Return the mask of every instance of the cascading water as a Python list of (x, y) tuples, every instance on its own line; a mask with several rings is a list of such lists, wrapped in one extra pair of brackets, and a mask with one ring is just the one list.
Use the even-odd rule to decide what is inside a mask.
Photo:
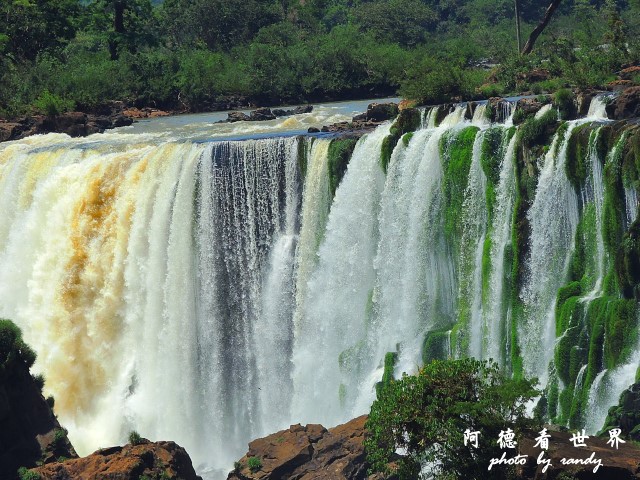
[[(489, 124), (484, 104), (476, 107), (472, 120), (465, 120), (466, 105), (459, 105), (438, 124), (438, 107), (420, 113), (420, 129), (401, 138), (393, 150), (385, 176), (380, 156), (394, 130), (388, 122), (360, 139), (332, 199), (336, 160), (331, 138), (268, 138), (239, 141), (202, 141), (203, 134), (178, 142), (165, 135), (139, 134), (73, 140), (58, 134), (0, 145), (0, 316), (15, 319), (40, 356), (36, 366), (47, 378), (46, 391), (56, 396), (56, 410), (81, 453), (122, 441), (131, 428), (152, 439), (172, 439), (185, 446), (199, 465), (224, 469), (243, 454), (248, 440), (298, 422), (335, 424), (367, 411), (383, 373), (385, 353), (394, 352), (395, 374), (415, 371), (424, 360), (470, 355), (495, 360), (507, 371), (538, 375), (555, 410), (550, 415), (597, 431), (616, 396), (634, 380), (640, 347), (617, 342), (611, 320), (602, 320), (613, 304), (634, 312), (633, 299), (620, 299), (611, 282), (615, 244), (637, 218), (637, 183), (621, 174), (623, 140), (604, 159), (601, 144), (606, 138), (603, 102), (596, 96), (588, 119), (567, 122), (535, 155), (521, 145), (522, 127), (512, 127), (516, 104), (502, 102), (504, 124)], [(580, 162), (574, 144), (584, 127), (591, 128)], [(566, 322), (561, 315), (568, 297), (574, 310)], [(622, 232), (608, 220), (617, 208)]]

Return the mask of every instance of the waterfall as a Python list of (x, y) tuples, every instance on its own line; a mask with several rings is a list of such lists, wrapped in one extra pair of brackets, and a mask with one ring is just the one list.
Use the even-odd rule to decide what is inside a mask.
[(557, 291), (563, 285), (566, 275), (578, 220), (578, 201), (575, 191), (565, 173), (565, 166), (568, 142), (576, 123), (571, 123), (563, 140), (557, 134), (550, 149), (544, 157), (533, 203), (527, 215), (531, 226), (530, 253), (526, 262), (526, 278), (521, 297), (524, 307), (525, 317), (519, 328), (520, 346), (522, 350), (524, 367), (527, 374), (538, 377), (544, 386), (548, 378), (548, 366), (553, 353), (549, 346), (554, 344), (555, 336), (555, 304)]
[(302, 320), (299, 325), (293, 355), (293, 378), (294, 392), (293, 416), (303, 422), (319, 421), (326, 424), (334, 424), (344, 418), (339, 399), (340, 388), (346, 376), (353, 390), (358, 387), (360, 355), (366, 355), (361, 343), (367, 329), (366, 306), (374, 281), (373, 261), (378, 235), (377, 215), (380, 196), (384, 185), (384, 175), (380, 163), (380, 153), (383, 140), (388, 135), (391, 124), (386, 124), (358, 142), (347, 171), (336, 193), (327, 221), (325, 237), (318, 251), (318, 266), (309, 278), (307, 297), (303, 304)]
[(515, 198), (515, 182), (514, 159), (516, 136), (512, 134), (500, 165), (499, 181), (496, 193), (496, 201), (491, 228), (491, 237), (490, 252), (491, 266), (489, 279), (487, 283), (489, 290), (487, 295), (488, 299), (484, 312), (484, 323), (483, 330), (485, 358), (492, 358), (501, 365), (504, 365), (507, 354), (505, 350), (507, 330), (507, 316), (504, 311), (505, 295), (505, 268), (509, 268), (505, 263), (506, 249), (511, 245), (511, 226), (513, 214), (512, 210)]
[[(466, 105), (456, 105), (438, 125), (440, 107), (422, 110), (420, 128), (402, 138), (388, 121), (359, 139), (333, 197), (335, 169), (343, 139), (271, 135), (283, 127), (279, 122), (264, 128), (269, 137), (237, 141), (207, 136), (203, 128), (179, 140), (171, 133), (133, 134), (124, 132), (78, 139), (53, 134), (0, 145), (0, 316), (14, 319), (38, 354), (35, 371), (46, 374), (45, 394), (54, 394), (57, 414), (81, 454), (124, 441), (133, 428), (147, 438), (176, 440), (190, 452), (199, 471), (226, 469), (246, 451), (247, 441), (299, 422), (334, 425), (368, 411), (383, 373), (385, 353), (394, 352), (394, 374), (413, 373), (426, 360), (468, 356), (495, 360), (506, 371), (538, 376), (548, 398), (555, 396), (556, 417), (598, 431), (609, 407), (634, 380), (640, 348), (617, 336), (609, 307), (637, 314), (637, 305), (616, 290), (617, 245), (638, 215), (637, 178), (622, 150), (626, 144), (618, 139), (606, 158), (601, 145), (612, 142), (602, 98), (594, 98), (588, 118), (563, 123), (536, 148), (522, 146), (522, 127), (512, 125), (516, 104), (502, 101), (501, 123), (489, 124), (485, 105), (478, 105), (471, 120), (465, 119)], [(381, 155), (396, 140), (385, 175)], [(560, 304), (574, 308), (560, 319)], [(612, 207), (620, 212), (610, 223)]]

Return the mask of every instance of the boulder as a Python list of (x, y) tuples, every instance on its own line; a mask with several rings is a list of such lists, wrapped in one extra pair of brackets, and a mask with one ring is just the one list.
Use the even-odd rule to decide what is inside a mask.
[(186, 450), (173, 442), (151, 442), (143, 439), (140, 444), (116, 447), (100, 450), (86, 457), (48, 464), (31, 470), (35, 474), (42, 480), (136, 480), (140, 478), (162, 478), (188, 480), (202, 480), (195, 472), (190, 458)]
[(310, 113), (314, 110), (312, 105), (305, 105), (303, 106), (298, 106), (292, 109), (287, 110), (279, 109), (275, 109), (271, 112), (277, 117), (288, 116), (302, 114)]
[[(320, 425), (293, 425), (288, 429), (251, 442), (248, 453), (238, 462), (236, 470), (228, 474), (228, 480), (252, 480), (256, 479), (269, 480), (366, 480), (368, 466), (363, 446), (366, 416), (361, 416), (347, 423), (328, 430)], [(253, 472), (249, 467), (253, 463)]]
[(127, 126), (131, 125), (133, 123), (133, 119), (130, 118), (124, 115), (117, 115), (113, 120), (112, 124), (114, 128), (120, 127)]
[(269, 108), (260, 108), (250, 112), (249, 120), (254, 121), (266, 121), (275, 119), (277, 117), (273, 113)]
[(367, 106), (366, 119), (370, 121), (379, 122), (389, 120), (394, 118), (398, 115), (399, 111), (398, 104), (390, 102), (391, 103), (373, 103)]
[(309, 133), (319, 133), (320, 131), (321, 130), (316, 127), (309, 127), (308, 132)]
[(230, 123), (232, 123), (240, 121), (247, 121), (250, 119), (249, 116), (242, 112), (230, 112), (226, 121)]
[(636, 86), (625, 89), (617, 98), (607, 105), (606, 110), (609, 118), (613, 120), (620, 120), (640, 117), (640, 86)]

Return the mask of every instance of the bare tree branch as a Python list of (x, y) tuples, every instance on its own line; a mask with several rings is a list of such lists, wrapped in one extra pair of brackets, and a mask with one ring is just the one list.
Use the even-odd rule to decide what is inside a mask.
[(531, 33), (524, 47), (521, 52), (524, 55), (529, 54), (532, 50), (537, 39), (546, 27), (550, 21), (552, 16), (562, 0), (553, 0), (547, 9), (544, 16), (542, 20), (538, 25)]

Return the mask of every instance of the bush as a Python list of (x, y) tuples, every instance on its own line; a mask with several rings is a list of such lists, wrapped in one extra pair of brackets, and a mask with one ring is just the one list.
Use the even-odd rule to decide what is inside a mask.
[(54, 433), (54, 437), (51, 443), (54, 449), (56, 448), (60, 448), (64, 447), (67, 442), (67, 432), (63, 429), (60, 428), (56, 429)]
[[(427, 462), (436, 465), (436, 477), (442, 474), (450, 478), (486, 478), (490, 458), (500, 457), (502, 453), (496, 442), (500, 431), (511, 427), (517, 434), (525, 428), (534, 426), (534, 422), (526, 417), (526, 403), (540, 393), (534, 387), (536, 381), (508, 379), (500, 373), (496, 364), (469, 359), (451, 361), (435, 361), (425, 366), (414, 376), (405, 375), (399, 380), (391, 380), (380, 389), (377, 400), (373, 404), (366, 425), (368, 432), (365, 446), (372, 473), (397, 474), (402, 480), (419, 478), (421, 466)], [(481, 432), (478, 449), (463, 445), (463, 432), (467, 429)], [(398, 450), (405, 452), (399, 459), (395, 458)]]
[(44, 90), (37, 99), (33, 103), (34, 107), (41, 112), (49, 116), (55, 116), (72, 110), (75, 108), (75, 104), (72, 100), (67, 100), (55, 94), (53, 94), (47, 90)]
[(20, 480), (40, 480), (40, 477), (41, 478), (39, 474), (30, 470), (25, 467), (20, 467), (18, 470), (18, 476)]
[(570, 119), (575, 115), (576, 107), (574, 101), (574, 96), (572, 91), (568, 89), (560, 89), (555, 93), (553, 102), (559, 112), (561, 119), (565, 120)]
[(33, 380), (41, 393), (43, 389), (45, 384), (45, 378), (43, 374), (39, 374), (34, 376), (33, 375)]
[(260, 458), (256, 457), (249, 457), (247, 461), (247, 465), (250, 470), (252, 473), (256, 473), (258, 471), (262, 468), (262, 462)]
[(142, 438), (138, 432), (134, 430), (132, 430), (129, 434), (128, 438), (131, 445), (138, 445), (142, 443)]
[(21, 361), (29, 368), (33, 365), (36, 359), (36, 353), (22, 340), (22, 333), (19, 327), (9, 320), (0, 319), (0, 367), (4, 367), (5, 370), (11, 367), (15, 361)]

